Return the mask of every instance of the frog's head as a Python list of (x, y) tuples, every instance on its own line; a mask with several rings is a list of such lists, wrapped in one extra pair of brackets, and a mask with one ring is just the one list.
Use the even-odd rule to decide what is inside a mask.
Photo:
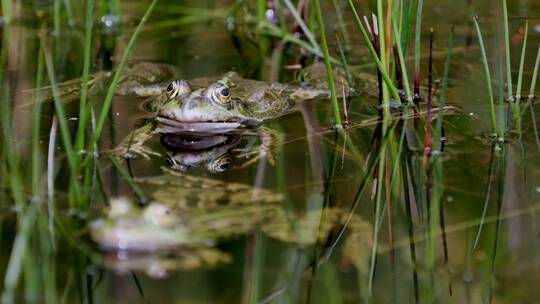
[(202, 132), (223, 132), (232, 130), (240, 127), (260, 124), (261, 120), (250, 115), (250, 111), (243, 101), (243, 96), (236, 94), (232, 83), (226, 79), (222, 79), (211, 84), (204, 88), (192, 88), (188, 82), (184, 80), (177, 80), (170, 82), (166, 88), (166, 93), (168, 100), (160, 108), (158, 114), (158, 121), (171, 128), (175, 131)]

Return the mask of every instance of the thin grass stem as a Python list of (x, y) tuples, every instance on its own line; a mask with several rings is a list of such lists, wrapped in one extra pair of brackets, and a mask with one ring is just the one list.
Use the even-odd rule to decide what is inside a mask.
[(414, 69), (415, 75), (414, 92), (415, 94), (414, 101), (417, 107), (420, 100), (420, 73), (421, 75), (420, 67), (421, 45), (422, 16), (423, 8), (423, 0), (419, 0), (417, 4), (416, 17), (415, 25), (414, 48)]
[(10, 24), (11, 22), (11, 0), (1, 0), (3, 20), (5, 24)]
[(53, 26), (54, 34), (59, 36), (61, 24), (61, 0), (54, 0), (53, 5)]
[[(321, 52), (321, 48), (317, 42), (316, 38), (305, 23), (304, 21), (290, 0), (283, 0), (288, 9), (291, 13), (293, 17), (300, 27), (306, 36), (306, 37), (311, 44), (313, 48)], [(323, 53), (324, 55), (324, 51), (323, 49)]]
[(358, 14), (352, 0), (348, 0), (351, 10), (353, 13), (355, 21), (357, 25), (360, 30), (365, 43), (369, 50), (371, 55), (377, 66), (385, 83), (386, 83), (389, 89), (392, 96), (398, 104), (401, 104), (399, 93), (385, 69), (375, 50)]
[(528, 34), (528, 20), (525, 20), (525, 25), (523, 42), (520, 61), (519, 68), (518, 79), (516, 91), (516, 103), (520, 104), (519, 103), (521, 98), (521, 94), (523, 75), (524, 65), (526, 50)]
[(132, 35), (124, 52), (118, 67), (114, 74), (113, 79), (110, 85), (106, 95), (102, 109), (99, 116), (94, 137), (94, 144), (99, 142), (110, 110), (112, 105), (112, 100), (117, 88), (122, 73), (136, 41), (142, 29), (149, 17), (158, 1), (159, 0), (153, 0), (147, 9)]
[(341, 9), (340, 5), (337, 0), (332, 0), (336, 12), (336, 16), (338, 23), (338, 25), (344, 41), (345, 49), (348, 50), (350, 45), (349, 35), (346, 28), (343, 16), (342, 7)]
[[(376, 1), (377, 5), (377, 20), (376, 18), (377, 26), (379, 31), (378, 35), (379, 49), (381, 64), (385, 72), (388, 73), (389, 69), (389, 65), (387, 45), (385, 29), (384, 24), (384, 16), (383, 1)], [(389, 105), (389, 86), (396, 87), (392, 84), (389, 85), (383, 81), (382, 86), (382, 103), (384, 116), (383, 123), (383, 133), (385, 133), (389, 123), (389, 119), (391, 116)], [(399, 103), (401, 98), (398, 98)]]
[(70, 172), (73, 190), (77, 201), (80, 197), (80, 190), (79, 183), (77, 179), (77, 158), (74, 152), (69, 128), (57, 84), (52, 56), (45, 40), (45, 38), (42, 33), (40, 36), (41, 43), (43, 47), (46, 67), (50, 83), (52, 87), (55, 111), (57, 116), (63, 142)]
[(505, 50), (506, 72), (506, 77), (508, 96), (508, 100), (512, 102), (514, 100), (513, 96), (512, 79), (511, 63), (510, 56), (510, 46), (508, 18), (507, 0), (503, 0), (503, 18), (504, 30)]
[(393, 26), (393, 30), (396, 41), (396, 43), (398, 54), (400, 68), (402, 76), (403, 84), (404, 89), (406, 94), (407, 100), (408, 103), (411, 104), (413, 100), (412, 101), (412, 96), (410, 88), (409, 80), (407, 70), (403, 53), (401, 38), (396, 25), (395, 19), (393, 19), (392, 22)]
[(118, 162), (113, 156), (109, 156), (109, 159), (113, 165), (118, 171), (134, 192), (138, 197), (140, 202), (144, 204), (148, 202), (148, 200), (146, 196), (140, 187), (135, 182), (129, 173), (125, 170), (122, 167)]
[(76, 143), (75, 147), (76, 151), (81, 152), (84, 147), (85, 132), (87, 123), (86, 122), (89, 115), (87, 111), (88, 83), (90, 68), (90, 62), (92, 42), (93, 16), (94, 4), (94, 0), (87, 0), (86, 11), (85, 33), (83, 62), (82, 81), (81, 95), (79, 109), (79, 121), (76, 138)]
[[(448, 51), (447, 56), (445, 61), (443, 78), (442, 85), (439, 97), (439, 109), (443, 109), (446, 105), (446, 94), (448, 87), (450, 66), (452, 54), (453, 40), (454, 31), (452, 27), (450, 35), (448, 39)], [(442, 133), (444, 117), (442, 110), (438, 114), (435, 131), (435, 141), (433, 147), (436, 152), (435, 157), (437, 157), (441, 149)]]
[(491, 190), (493, 173), (494, 163), (494, 157), (495, 145), (492, 145), (492, 148), (490, 150), (490, 157), (488, 169), (488, 179), (486, 185), (484, 204), (478, 227), (477, 233), (476, 233), (472, 247), (471, 252), (475, 252), (478, 245), (486, 217), (489, 204), (491, 196)]
[(4, 281), (4, 290), (2, 294), (2, 303), (13, 303), (15, 292), (23, 266), (23, 259), (26, 255), (27, 246), (31, 228), (36, 216), (36, 209), (37, 205), (31, 205), (31, 207), (26, 210), (21, 218), (20, 226), (17, 234), (15, 238), (6, 270)]
[[(505, 130), (506, 130), (505, 119), (505, 110), (504, 95), (503, 68), (502, 57), (503, 55), (500, 48), (497, 48), (497, 64), (498, 86), (498, 142), (504, 142)], [(497, 35), (495, 35), (495, 42), (498, 47), (499, 44), (499, 39)], [(516, 118), (518, 119), (521, 117), (518, 110)], [(514, 106), (515, 102), (514, 103), (509, 106)]]
[(538, 73), (540, 68), (540, 44), (538, 47), (537, 54), (534, 67), (532, 80), (531, 81), (530, 89), (528, 99), (532, 102), (535, 96), (535, 91), (537, 80)]
[[(42, 106), (40, 94), (40, 90), (35, 91), (34, 100), (33, 119), (32, 128), (32, 192), (35, 197), (39, 191), (39, 180), (41, 171), (40, 166), (41, 152), (39, 146), (40, 140), (39, 138), (40, 134), (41, 110)], [(43, 70), (43, 51), (40, 45), (38, 53), (38, 59), (36, 76), (36, 80), (35, 84), (37, 88), (41, 87), (42, 82)]]
[(10, 89), (9, 84), (5, 81), (4, 76), (5, 70), (7, 66), (9, 54), (9, 47), (10, 33), (11, 29), (10, 24), (6, 24), (3, 29), (2, 36), (2, 47), (0, 51), (0, 87), (3, 88), (0, 96), (4, 99), (0, 103), (0, 122), (3, 138), (4, 151), (8, 170), (7, 179), (9, 182), (10, 189), (16, 206), (19, 210), (23, 210), (25, 206), (25, 196), (23, 190), (23, 181), (20, 173), (19, 162), (16, 149), (14, 143), (12, 124), (12, 114)]
[(491, 130), (493, 134), (497, 134), (497, 127), (495, 109), (494, 99), (492, 86), (491, 79), (491, 75), (487, 58), (486, 52), (482, 35), (478, 22), (478, 16), (474, 16), (473, 20), (474, 22), (480, 46), (482, 57), (483, 66), (486, 83), (488, 90), (489, 102), (491, 121), (490, 119), (491, 125)]
[[(339, 129), (343, 128), (342, 123), (338, 100), (337, 97), (332, 66), (330, 60), (330, 56), (327, 42), (326, 37), (326, 33), (323, 19), (320, 6), (319, 0), (314, 0), (313, 2), (315, 7), (319, 30), (323, 54), (324, 55), (323, 59), (325, 64), (329, 86), (331, 92), (331, 96), (332, 104), (336, 126)], [(285, 0), (286, 3), (291, 1)]]
[(344, 69), (346, 78), (349, 86), (350, 88), (354, 88), (354, 83), (352, 75), (349, 66), (345, 51), (341, 42), (341, 40), (337, 34), (336, 36), (336, 40), (340, 55), (341, 62)]

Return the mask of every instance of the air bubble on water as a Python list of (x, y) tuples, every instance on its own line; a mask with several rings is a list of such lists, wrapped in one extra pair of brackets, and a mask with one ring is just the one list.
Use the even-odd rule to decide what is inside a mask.
[(454, 200), (453, 196), (449, 195), (446, 197), (447, 202), (451, 203), (451, 202), (455, 201)]
[(474, 113), (472, 112), (469, 113), (470, 116), (474, 116)]
[(108, 28), (113, 28), (119, 21), (119, 17), (114, 15), (105, 15), (101, 17), (101, 22)]
[(540, 193), (540, 186), (537, 186), (539, 187), (535, 187), (537, 188), (535, 189), (537, 193)]

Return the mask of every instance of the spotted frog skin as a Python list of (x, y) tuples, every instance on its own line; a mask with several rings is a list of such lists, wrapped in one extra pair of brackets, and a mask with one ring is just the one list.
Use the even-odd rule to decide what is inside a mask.
[[(317, 64), (304, 69), (301, 84), (290, 84), (272, 83), (242, 78), (235, 72), (229, 72), (219, 77), (207, 77), (190, 80), (179, 79), (160, 84), (151, 84), (149, 80), (133, 79), (126, 76), (126, 80), (118, 87), (118, 94), (142, 96), (148, 98), (145, 104), (152, 114), (152, 121), (129, 134), (121, 144), (113, 151), (116, 156), (127, 158), (139, 156), (147, 157), (160, 154), (145, 147), (145, 142), (157, 134), (180, 133), (205, 134), (225, 133), (242, 130), (248, 127), (257, 127), (266, 121), (280, 117), (292, 111), (296, 102), (311, 99), (329, 96), (326, 80), (320, 70), (325, 68), (322, 64)], [(140, 70), (151, 70), (141, 74), (151, 74), (160, 69), (141, 64), (138, 68), (132, 68), (130, 73), (136, 73)], [(338, 83), (345, 87), (345, 78), (337, 75)], [(274, 132), (266, 132), (269, 137), (276, 137)], [(174, 74), (168, 72), (162, 74)], [(267, 142), (276, 142), (272, 140)]]
[(205, 245), (212, 241), (246, 233), (258, 226), (269, 236), (282, 241), (293, 242), (302, 246), (313, 244), (320, 238), (325, 237), (332, 227), (344, 223), (347, 217), (353, 223), (368, 225), (361, 217), (336, 208), (328, 209), (322, 224), (320, 212), (309, 212), (301, 217), (294, 216), (294, 221), (282, 206), (283, 195), (266, 189), (256, 189), (249, 185), (189, 175), (162, 167), (164, 174), (160, 176), (136, 177), (134, 181), (145, 188), (154, 189), (151, 195), (152, 202), (143, 207), (138, 207), (129, 200), (124, 198), (112, 199), (105, 217), (93, 221), (90, 226), (92, 238), (103, 248), (108, 250), (151, 251), (174, 248), (187, 245)]

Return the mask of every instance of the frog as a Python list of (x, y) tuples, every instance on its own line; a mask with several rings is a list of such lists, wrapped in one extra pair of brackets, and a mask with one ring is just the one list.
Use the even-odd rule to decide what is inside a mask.
[[(301, 248), (326, 243), (329, 235), (339, 227), (347, 226), (354, 240), (345, 240), (345, 244), (359, 244), (367, 248), (371, 241), (372, 225), (360, 216), (349, 210), (336, 207), (307, 212), (299, 216), (284, 207), (282, 194), (263, 188), (256, 189), (250, 185), (205, 177), (200, 177), (163, 167), (163, 174), (158, 176), (136, 177), (134, 181), (145, 188), (151, 190), (150, 202), (141, 207), (128, 198), (123, 197), (112, 199), (104, 215), (90, 222), (90, 236), (108, 257), (107, 261), (110, 267), (124, 272), (128, 269), (138, 269), (145, 268), (148, 273), (159, 275), (175, 270), (189, 270), (200, 267), (211, 267), (230, 262), (232, 258), (214, 246), (222, 241), (245, 235), (257, 229), (269, 238)], [(128, 261), (128, 256), (132, 256), (141, 263)]]
[[(323, 63), (313, 65), (305, 69), (301, 82), (289, 84), (268, 82), (243, 78), (236, 72), (228, 72), (218, 77), (205, 77), (188, 80), (184, 79), (175, 79), (167, 83), (155, 84), (141, 83), (140, 79), (127, 78), (117, 89), (117, 94), (145, 97), (144, 106), (151, 114), (151, 119), (125, 137), (120, 145), (109, 151), (118, 158), (128, 158), (160, 156), (161, 154), (150, 149), (145, 143), (156, 135), (176, 133), (188, 133), (200, 135), (241, 132), (247, 129), (256, 130), (262, 142), (244, 155), (252, 156), (246, 163), (251, 164), (263, 154), (271, 162), (284, 136), (262, 125), (271, 120), (277, 119), (295, 110), (295, 105), (299, 102), (321, 98), (327, 98), (331, 95), (326, 81), (319, 70), (325, 70)], [(336, 72), (337, 82), (347, 89), (343, 90), (350, 93), (350, 89), (344, 76)], [(139, 69), (150, 69), (145, 66), (140, 66)], [(265, 153), (256, 153), (261, 150)]]

